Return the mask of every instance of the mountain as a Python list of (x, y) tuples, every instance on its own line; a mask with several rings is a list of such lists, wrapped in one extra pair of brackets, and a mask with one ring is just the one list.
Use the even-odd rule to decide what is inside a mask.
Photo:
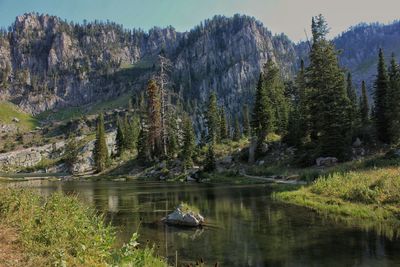
[[(283, 34), (274, 35), (253, 17), (238, 15), (231, 17), (217, 16), (204, 22), (187, 32), (177, 32), (173, 27), (161, 28), (154, 28), (147, 32), (136, 29), (127, 30), (115, 23), (95, 21), (91, 23), (75, 24), (53, 16), (29, 13), (17, 17), (14, 23), (6, 30), (0, 31), (0, 100), (11, 101), (25, 111), (32, 114), (65, 107), (75, 107), (134, 94), (144, 89), (147, 81), (158, 69), (157, 57), (163, 51), (172, 62), (170, 71), (171, 81), (170, 86), (192, 107), (196, 108), (204, 102), (211, 91), (216, 91), (220, 102), (225, 104), (231, 113), (239, 111), (243, 102), (251, 100), (261, 67), (269, 59), (274, 60), (280, 67), (284, 76), (289, 79), (295, 74), (300, 58), (307, 58), (309, 47), (306, 42), (295, 44)], [(339, 56), (342, 66), (352, 72), (354, 81), (357, 86), (365, 79), (371, 93), (377, 58), (377, 50), (381, 47), (385, 50), (387, 58), (393, 52), (400, 57), (400, 21), (389, 25), (376, 24), (361, 24), (351, 28), (332, 41), (341, 52)]]
[(147, 32), (139, 30), (127, 30), (118, 24), (98, 22), (78, 24), (70, 23), (53, 16), (30, 13), (17, 17), (11, 28), (0, 33), (0, 98), (15, 103), (30, 114), (37, 114), (46, 110), (97, 102), (141, 90), (157, 68), (157, 57), (162, 50), (172, 62), (171, 76), (173, 88), (187, 99), (205, 100), (210, 91), (215, 90), (222, 101), (231, 104), (231, 110), (238, 108), (243, 99), (249, 98), (258, 78), (262, 66), (269, 59), (276, 61), (288, 76), (293, 75), (296, 58), (294, 44), (284, 35), (272, 35), (260, 22), (250, 17), (237, 15), (231, 18), (217, 16), (184, 33), (176, 32), (174, 28), (154, 28)]
[[(368, 24), (363, 23), (350, 28), (350, 29), (333, 39), (333, 42), (338, 50), (340, 51), (339, 58), (340, 63), (343, 67), (351, 72), (354, 84), (360, 89), (362, 80), (366, 81), (370, 93), (372, 94), (373, 90), (373, 83), (375, 78), (379, 47), (384, 50), (387, 62), (388, 64), (392, 53), (394, 53), (398, 61), (400, 60), (400, 22), (398, 21), (388, 25), (378, 23)], [(309, 46), (305, 41), (296, 45), (296, 53), (299, 59), (307, 57)]]

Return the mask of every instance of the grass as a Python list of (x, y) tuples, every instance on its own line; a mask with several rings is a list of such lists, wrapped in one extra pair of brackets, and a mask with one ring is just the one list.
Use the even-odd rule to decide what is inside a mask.
[[(5, 101), (0, 101), (0, 122), (3, 124), (13, 124), (18, 127), (22, 130), (26, 131), (33, 130), (37, 125), (38, 127), (38, 121), (33, 117), (29, 114), (21, 110), (15, 105), (9, 102)], [(13, 122), (13, 118), (17, 118), (20, 122)]]
[(313, 183), (309, 186), (290, 192), (279, 192), (274, 194), (275, 198), (282, 201), (311, 208), (321, 213), (368, 221), (378, 223), (387, 223), (398, 227), (400, 224), (400, 167), (382, 167), (378, 169), (374, 168), (343, 172), (337, 172), (321, 176)]
[(189, 203), (181, 202), (180, 206), (179, 204), (180, 210), (184, 213), (190, 213), (190, 212), (199, 214), (200, 212), (200, 210), (196, 207), (192, 205), (187, 204)]
[(115, 233), (112, 227), (104, 223), (103, 217), (98, 215), (93, 209), (86, 207), (73, 196), (67, 196), (57, 193), (45, 198), (26, 190), (2, 189), (0, 196), (0, 214), (1, 222), (16, 229), (18, 233), (18, 238), (24, 252), (35, 266), (166, 266), (165, 262), (154, 255), (154, 249), (149, 247), (138, 249), (137, 242), (137, 234), (133, 235), (132, 240), (121, 248), (115, 248)]

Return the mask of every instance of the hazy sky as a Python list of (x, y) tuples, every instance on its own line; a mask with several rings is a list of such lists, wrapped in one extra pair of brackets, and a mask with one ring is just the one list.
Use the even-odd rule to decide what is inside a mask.
[(285, 32), (292, 40), (297, 41), (305, 38), (304, 29), (309, 30), (311, 16), (321, 13), (327, 18), (333, 36), (360, 22), (377, 22), (387, 23), (400, 18), (400, 0), (258, 0), (0, 0), (0, 26), (9, 26), (14, 20), (16, 16), (28, 12), (35, 11), (59, 16), (64, 19), (82, 22), (84, 18), (90, 21), (95, 19), (102, 20), (108, 19), (124, 25), (128, 28), (141, 28), (147, 30), (154, 26), (166, 26), (171, 25), (180, 31), (188, 30), (203, 20), (217, 14), (230, 16), (236, 13), (251, 15), (262, 21), (266, 27), (275, 33)]

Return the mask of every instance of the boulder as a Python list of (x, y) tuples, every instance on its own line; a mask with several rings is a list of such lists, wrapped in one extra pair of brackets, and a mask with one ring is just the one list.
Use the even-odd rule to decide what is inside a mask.
[(338, 163), (338, 159), (334, 157), (320, 157), (316, 159), (316, 163), (318, 167), (328, 167), (336, 165)]
[(164, 223), (172, 225), (181, 226), (196, 227), (200, 226), (204, 223), (204, 219), (200, 214), (190, 210), (185, 204), (180, 204), (173, 212), (169, 214), (163, 219)]
[(353, 143), (353, 147), (360, 147), (362, 145), (362, 141), (358, 138), (356, 138), (356, 139)]
[(15, 117), (11, 120), (14, 122), (18, 123), (21, 121), (17, 118)]

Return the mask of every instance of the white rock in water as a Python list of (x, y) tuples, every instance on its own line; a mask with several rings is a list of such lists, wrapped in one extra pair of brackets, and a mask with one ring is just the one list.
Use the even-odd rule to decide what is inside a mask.
[(197, 213), (191, 211), (187, 212), (186, 213), (182, 211), (182, 204), (181, 204), (171, 213), (167, 215), (167, 216), (164, 220), (165, 223), (173, 225), (196, 227), (202, 225), (204, 222), (204, 217)]

